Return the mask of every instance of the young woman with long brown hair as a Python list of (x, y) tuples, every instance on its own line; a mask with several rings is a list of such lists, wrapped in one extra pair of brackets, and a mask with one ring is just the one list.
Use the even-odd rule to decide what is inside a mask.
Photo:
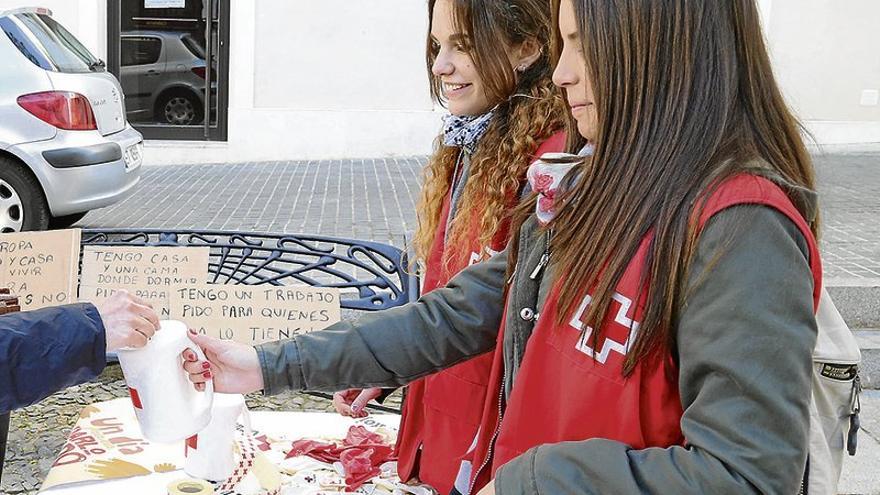
[[(414, 240), (415, 258), (424, 265), (424, 293), (445, 285), (450, 277), (462, 269), (504, 249), (508, 241), (510, 214), (524, 190), (526, 169), (536, 157), (547, 151), (562, 151), (565, 144), (564, 123), (565, 105), (551, 79), (550, 50), (550, 5), (544, 0), (429, 0), (429, 30), (426, 55), (433, 99), (450, 110), (425, 171), (424, 185), (417, 211), (419, 224)], [(491, 365), (491, 355), (486, 354), (409, 384), (397, 443), (398, 471), (403, 480), (417, 479), (449, 492), (460, 461), (470, 445), (479, 426)], [(366, 402), (381, 395), (380, 388), (350, 390), (334, 394), (334, 404), (340, 414), (363, 417)]]
[[(208, 353), (216, 391), (332, 390), (363, 384), (384, 386), (402, 384), (494, 348), (492, 375), (480, 430), (454, 487), (461, 493), (539, 494), (632, 493), (796, 493), (806, 465), (812, 354), (816, 339), (815, 310), (821, 288), (821, 265), (815, 236), (818, 229), (812, 167), (795, 120), (785, 104), (773, 76), (754, 0), (554, 0), (557, 67), (553, 79), (565, 92), (573, 116), (570, 152), (589, 144), (593, 156), (547, 159), (532, 166), (528, 175), (538, 195), (521, 208), (535, 214), (516, 224), (515, 242), (500, 255), (464, 271), (417, 303), (284, 342), (251, 347), (194, 336)], [(199, 362), (184, 364), (196, 384), (204, 381)]]

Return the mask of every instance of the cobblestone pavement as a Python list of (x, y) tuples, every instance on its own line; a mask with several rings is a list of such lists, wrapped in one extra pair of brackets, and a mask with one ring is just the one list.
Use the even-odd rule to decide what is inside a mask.
[(134, 195), (117, 205), (90, 213), (78, 225), (85, 227), (194, 228), (316, 234), (380, 241), (398, 246), (415, 230), (415, 204), (418, 198), (421, 171), (425, 158), (376, 159), (311, 162), (277, 162), (145, 167), (141, 184)]
[(825, 276), (831, 285), (857, 285), (861, 284), (880, 285), (880, 154), (821, 155), (816, 160), (822, 215), (823, 213), (822, 247)]
[[(143, 170), (143, 181), (135, 194), (117, 205), (90, 213), (79, 223), (81, 227), (197, 228), (317, 234), (375, 240), (403, 247), (415, 228), (415, 206), (424, 157), (310, 162), (282, 162), (148, 167)], [(880, 284), (880, 154), (818, 156), (816, 160), (824, 221), (823, 249), (827, 282), (831, 283)], [(95, 381), (60, 392), (35, 405), (13, 412), (8, 454), (0, 490), (4, 494), (35, 493), (83, 405), (126, 395), (117, 367), (111, 367)], [(329, 409), (328, 401), (298, 394), (289, 394), (271, 398), (251, 397), (248, 404), (255, 409), (320, 411)]]
[[(300, 162), (294, 161), (281, 162), (149, 167), (144, 170), (142, 184), (132, 197), (112, 207), (90, 213), (79, 224), (84, 227), (133, 227), (198, 228), (317, 234), (374, 240), (402, 247), (416, 228), (415, 211), (424, 157)], [(866, 284), (880, 285), (880, 154), (819, 155), (815, 159), (824, 225), (822, 244), (826, 281), (831, 285)]]

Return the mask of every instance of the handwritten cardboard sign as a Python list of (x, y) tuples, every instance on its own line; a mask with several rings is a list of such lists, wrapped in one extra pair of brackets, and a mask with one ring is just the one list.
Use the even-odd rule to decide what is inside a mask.
[(289, 338), (301, 334), (319, 330), (339, 321), (341, 317), (338, 289), (318, 288), (303, 286), (269, 286), (207, 285), (180, 287), (171, 291), (170, 308), (171, 317), (183, 321), (197, 331), (218, 338), (252, 344)]
[(143, 288), (121, 287), (87, 286), (81, 285), (79, 289), (79, 302), (89, 302), (96, 305), (100, 304), (117, 292), (121, 290), (125, 290), (150, 304), (161, 320), (165, 320), (170, 319), (170, 314), (168, 306), (168, 288)]
[(22, 310), (30, 310), (45, 307), (71, 303), (75, 301), (81, 234), (80, 229), (72, 229), (44, 232), (33, 232), (0, 234), (0, 286), (9, 288), (12, 294), (19, 296)]
[(136, 247), (114, 246), (85, 246), (83, 250), (80, 290), (80, 300), (98, 303), (108, 298), (118, 290), (124, 289), (152, 304), (161, 318), (166, 319), (170, 316), (168, 306), (170, 289), (184, 285), (206, 284), (208, 275), (209, 247)]

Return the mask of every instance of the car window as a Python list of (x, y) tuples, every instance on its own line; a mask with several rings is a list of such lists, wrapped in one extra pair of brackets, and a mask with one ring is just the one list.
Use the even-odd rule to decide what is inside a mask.
[(190, 52), (191, 53), (198, 58), (204, 60), (206, 56), (205, 48), (203, 44), (189, 33), (181, 37), (181, 41)]
[(54, 70), (54, 68), (46, 56), (14, 21), (9, 17), (2, 17), (0, 20), (0, 27), (11, 41), (26, 58), (36, 65), (46, 70)]
[(124, 37), (121, 41), (121, 66), (147, 65), (158, 62), (161, 52), (161, 40), (153, 37)]
[[(28, 42), (15, 45), (33, 62), (44, 69), (60, 72), (90, 72), (95, 68), (98, 61), (75, 37), (60, 24), (48, 15), (33, 13), (20, 13), (3, 18), (19, 28), (19, 35)], [(34, 54), (39, 52), (40, 56)]]

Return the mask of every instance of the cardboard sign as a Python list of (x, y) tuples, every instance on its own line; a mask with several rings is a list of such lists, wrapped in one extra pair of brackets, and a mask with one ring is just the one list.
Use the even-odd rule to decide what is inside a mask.
[(159, 288), (142, 288), (120, 287), (80, 286), (79, 291), (79, 302), (89, 302), (96, 305), (100, 304), (120, 290), (124, 290), (147, 302), (158, 315), (160, 320), (165, 320), (170, 319), (169, 302), (169, 289), (161, 287)]
[(207, 282), (210, 247), (136, 247), (114, 246), (84, 246), (83, 251), (81, 285), (124, 287), (146, 287), (203, 284)]
[(318, 288), (303, 286), (277, 286), (203, 285), (177, 288), (171, 291), (170, 310), (172, 318), (180, 320), (201, 333), (218, 338), (252, 344), (283, 339), (325, 328), (341, 319), (339, 289)]
[(159, 314), (160, 318), (167, 319), (170, 315), (168, 307), (170, 289), (184, 285), (198, 285), (207, 283), (210, 247), (135, 247), (113, 246), (87, 246), (83, 248), (82, 271), (79, 296), (81, 301), (99, 303), (110, 297), (115, 291), (123, 289), (149, 302)]
[(19, 296), (22, 310), (29, 310), (75, 302), (81, 234), (79, 229), (53, 231), (0, 234), (0, 286), (9, 288), (13, 294)]

